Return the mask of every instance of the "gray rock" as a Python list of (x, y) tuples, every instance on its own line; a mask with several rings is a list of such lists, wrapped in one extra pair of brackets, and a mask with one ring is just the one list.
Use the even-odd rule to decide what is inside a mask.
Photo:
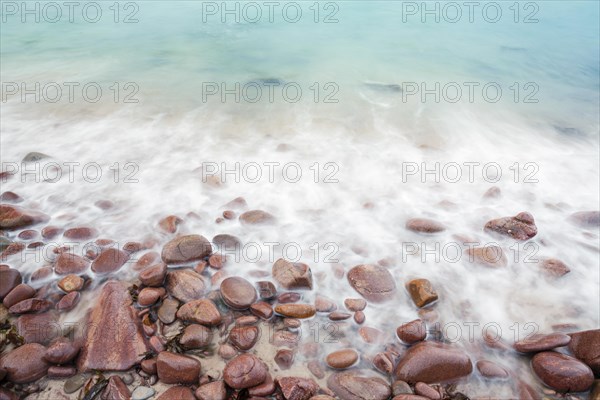
[(139, 386), (133, 391), (132, 396), (132, 400), (145, 400), (150, 398), (154, 396), (155, 392), (153, 388), (145, 386)]

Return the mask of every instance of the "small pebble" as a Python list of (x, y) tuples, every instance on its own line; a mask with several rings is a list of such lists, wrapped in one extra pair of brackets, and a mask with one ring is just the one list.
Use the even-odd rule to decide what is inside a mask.
[(87, 378), (85, 375), (79, 374), (81, 375), (76, 375), (66, 380), (64, 384), (64, 391), (68, 394), (73, 393), (81, 388), (85, 382), (86, 382)]
[(155, 394), (155, 390), (153, 388), (145, 386), (139, 386), (133, 391), (132, 396), (132, 400), (144, 400), (148, 399), (154, 395)]

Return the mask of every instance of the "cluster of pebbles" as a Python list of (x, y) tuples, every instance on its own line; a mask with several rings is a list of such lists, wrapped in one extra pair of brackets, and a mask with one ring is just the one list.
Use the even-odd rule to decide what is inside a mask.
[[(2, 248), (0, 271), (0, 316), (3, 322), (2, 353), (0, 360), (0, 399), (34, 398), (171, 399), (219, 400), (251, 398), (255, 399), (320, 400), (336, 398), (347, 400), (386, 400), (467, 399), (469, 395), (455, 391), (454, 383), (475, 375), (482, 379), (508, 382), (521, 399), (541, 399), (543, 394), (586, 392), (596, 400), (600, 395), (600, 387), (594, 379), (600, 377), (600, 330), (538, 334), (512, 344), (486, 339), (483, 345), (508, 357), (530, 357), (532, 371), (546, 388), (537, 389), (524, 382), (516, 372), (487, 359), (473, 359), (463, 347), (430, 337), (427, 325), (440, 298), (428, 279), (414, 279), (401, 283), (423, 317), (398, 326), (392, 333), (368, 325), (364, 311), (370, 304), (391, 302), (400, 287), (386, 265), (358, 265), (346, 270), (338, 265), (337, 278), (345, 277), (357, 296), (337, 301), (316, 292), (310, 265), (278, 259), (265, 279), (253, 281), (227, 273), (228, 257), (213, 250), (219, 245), (240, 243), (238, 238), (223, 233), (210, 241), (198, 234), (177, 234), (181, 219), (170, 215), (157, 225), (172, 236), (159, 253), (152, 250), (161, 244), (131, 242), (115, 249), (111, 240), (99, 239), (97, 230), (91, 227), (64, 228), (48, 224), (51, 218), (39, 211), (23, 208), (18, 195), (5, 191), (0, 208)], [(26, 248), (40, 247), (62, 235), (63, 240), (94, 241), (100, 250), (81, 255), (73, 254), (67, 246), (56, 248), (54, 262), (26, 276), (19, 271), (19, 254)], [(524, 242), (538, 233), (533, 216), (524, 211), (518, 215), (489, 221), (483, 229)], [(343, 333), (336, 349), (300, 338), (304, 319), (319, 319), (337, 322)], [(59, 323), (62, 315), (85, 305), (80, 300), (83, 292), (93, 293), (93, 306), (85, 314), (80, 334), (48, 335), (46, 328)], [(474, 263), (498, 269), (507, 263), (501, 248), (482, 247), (467, 250)], [(443, 224), (426, 219), (407, 220), (406, 229), (428, 235), (445, 230)], [(276, 218), (265, 211), (255, 210), (239, 214), (241, 224), (272, 224)], [(600, 224), (599, 212), (580, 212), (571, 217), (575, 223), (595, 230)], [(557, 278), (570, 271), (560, 260), (545, 260), (541, 267)], [(119, 281), (115, 273), (127, 264), (138, 276), (132, 281)], [(376, 351), (363, 353), (357, 343), (370, 344)], [(228, 209), (221, 218), (236, 219), (236, 213)], [(110, 202), (100, 202), (99, 207), (110, 207)]]

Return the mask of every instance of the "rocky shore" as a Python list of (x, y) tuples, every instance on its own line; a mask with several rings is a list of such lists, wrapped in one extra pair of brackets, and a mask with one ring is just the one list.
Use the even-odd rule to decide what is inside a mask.
[[(172, 215), (156, 222), (167, 240), (130, 242), (116, 246), (115, 240), (99, 237), (99, 228), (86, 226), (63, 226), (42, 211), (19, 205), (23, 200), (17, 193), (3, 192), (0, 208), (1, 249), (0, 282), (0, 321), (2, 353), (0, 357), (0, 399), (196, 399), (200, 400), (251, 399), (322, 400), (336, 398), (347, 400), (404, 400), (469, 399), (469, 392), (457, 390), (457, 383), (475, 381), (505, 385), (520, 399), (561, 398), (565, 397), (600, 399), (600, 329), (583, 331), (564, 329), (533, 335), (513, 343), (488, 338), (469, 347), (431, 334), (430, 326), (437, 318), (436, 306), (445, 300), (429, 280), (417, 277), (398, 282), (386, 262), (349, 266), (335, 265), (337, 277), (355, 290), (355, 297), (340, 298), (319, 289), (320, 284), (310, 265), (279, 259), (255, 280), (229, 273), (228, 266), (232, 261), (218, 249), (241, 243), (244, 239), (221, 233), (210, 240), (198, 233), (179, 233), (180, 218)], [(397, 324), (392, 330), (370, 325), (364, 310), (379, 304), (393, 305), (400, 293), (406, 293), (421, 318)], [(480, 228), (487, 233), (522, 241), (532, 239), (538, 232), (533, 215), (523, 212), (490, 221)], [(21, 272), (21, 254), (27, 249), (42, 248), (51, 242), (94, 243), (85, 254), (76, 254), (69, 246), (56, 247), (48, 264), (31, 273)], [(238, 197), (220, 217), (250, 226), (276, 224), (276, 217), (263, 210), (248, 210), (245, 200)], [(483, 268), (504, 268), (508, 262), (502, 248), (472, 248), (466, 252), (475, 266)], [(489, 351), (504, 357), (530, 361), (530, 372), (538, 378), (534, 385), (522, 379), (521, 373), (484, 357)], [(432, 236), (447, 229), (442, 223), (417, 217), (406, 222), (406, 230)], [(314, 341), (309, 333), (311, 322), (335, 323), (335, 345), (322, 338)], [(599, 211), (574, 213), (569, 220), (583, 229), (599, 229)], [(555, 258), (540, 263), (541, 272), (558, 280), (571, 269)], [(65, 315), (81, 315), (76, 324), (66, 324)], [(95, 204), (102, 209), (110, 209), (110, 201)]]

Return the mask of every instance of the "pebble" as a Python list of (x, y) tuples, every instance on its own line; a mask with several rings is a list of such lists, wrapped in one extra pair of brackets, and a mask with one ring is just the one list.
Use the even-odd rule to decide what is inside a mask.
[(231, 308), (237, 310), (243, 310), (249, 308), (257, 299), (256, 291), (253, 285), (245, 279), (237, 276), (224, 279), (221, 283), (220, 288), (220, 292), (224, 302)]
[(190, 269), (180, 269), (167, 272), (165, 287), (172, 296), (185, 303), (201, 298), (204, 294), (206, 285), (201, 275)]
[(17, 206), (5, 204), (0, 204), (0, 229), (5, 230), (12, 230), (25, 227), (39, 223), (47, 222), (50, 218), (46, 215), (38, 211), (30, 210)]
[(264, 320), (268, 320), (272, 317), (274, 312), (272, 307), (269, 303), (263, 302), (258, 302), (251, 305), (250, 308), (251, 313), (255, 315)]
[(159, 396), (157, 400), (196, 400), (194, 394), (190, 388), (183, 386), (175, 386), (171, 387)]
[(596, 228), (600, 226), (600, 211), (582, 211), (572, 214), (568, 219), (573, 223), (581, 227), (588, 228)]
[(393, 396), (397, 396), (403, 394), (412, 394), (413, 392), (409, 384), (401, 380), (397, 380), (393, 382), (392, 387), (392, 394)]
[(243, 213), (239, 216), (239, 221), (244, 225), (270, 225), (276, 223), (276, 218), (272, 215), (264, 211), (260, 210), (250, 210), (252, 211), (247, 211)]
[(396, 331), (398, 338), (403, 342), (409, 344), (413, 344), (425, 340), (427, 334), (426, 325), (421, 319), (419, 319), (406, 323), (398, 327)]
[(150, 306), (154, 304), (162, 297), (166, 294), (165, 288), (158, 288), (146, 287), (139, 292), (138, 297), (138, 304), (143, 307)]
[(490, 232), (511, 237), (517, 240), (527, 240), (533, 238), (537, 233), (537, 228), (533, 216), (527, 212), (522, 212), (513, 217), (505, 217), (488, 221), (485, 225), (484, 230)]
[(293, 263), (281, 258), (274, 263), (272, 270), (272, 275), (279, 285), (288, 290), (295, 289), (306, 289), (311, 290), (313, 285), (311, 268), (303, 263)]
[(226, 262), (226, 256), (219, 254), (214, 254), (209, 257), (208, 262), (209, 266), (214, 269), (222, 269)]
[(366, 317), (363, 311), (356, 311), (353, 318), (356, 323), (359, 324), (359, 325), (364, 323), (366, 319)]
[(160, 263), (142, 270), (139, 274), (139, 278), (143, 285), (151, 287), (157, 287), (162, 285), (167, 272), (167, 267), (165, 263)]
[(269, 281), (260, 281), (256, 283), (258, 284), (257, 285), (260, 298), (264, 300), (268, 300), (273, 298), (276, 296), (277, 292), (275, 287), (273, 283)]
[(278, 366), (282, 369), (288, 369), (292, 366), (294, 359), (295, 355), (294, 351), (287, 349), (279, 349), (274, 356), (274, 360)]
[(280, 304), (275, 307), (275, 312), (281, 315), (288, 317), (303, 319), (304, 318), (309, 318), (315, 315), (316, 311), (314, 306), (307, 304), (301, 304), (292, 303), (288, 304)]
[(317, 378), (320, 379), (324, 378), (325, 374), (325, 373), (319, 361), (315, 360), (312, 360), (307, 363), (307, 367), (312, 374)]
[(78, 346), (74, 343), (65, 338), (61, 337), (53, 342), (46, 350), (44, 356), (45, 361), (54, 364), (65, 364), (71, 361), (76, 357), (80, 350)]
[(78, 303), (80, 299), (80, 293), (78, 292), (70, 292), (61, 298), (56, 307), (58, 311), (68, 311), (74, 308)]
[(219, 346), (218, 353), (223, 359), (228, 360), (236, 356), (237, 352), (234, 347), (228, 344), (223, 344)]
[(225, 386), (224, 381), (220, 380), (204, 384), (198, 387), (195, 392), (195, 395), (198, 400), (226, 400), (227, 396), (227, 390)]
[(441, 399), (441, 395), (440, 394), (437, 390), (423, 382), (419, 382), (415, 384), (415, 394), (420, 395), (432, 400), (437, 400)]
[(300, 293), (294, 292), (284, 292), (286, 293), (282, 293), (277, 296), (277, 301), (280, 303), (293, 303), (297, 302), (302, 299), (302, 295)]
[(364, 342), (372, 344), (377, 343), (382, 343), (385, 338), (385, 333), (380, 330), (376, 328), (363, 326), (359, 328), (358, 332)]
[(536, 375), (548, 386), (560, 392), (583, 392), (588, 390), (592, 385), (594, 381), (594, 375), (591, 369), (586, 365), (577, 359), (561, 353), (547, 351), (536, 354), (532, 359), (532, 367)]
[(65, 393), (70, 394), (75, 392), (81, 388), (87, 380), (88, 378), (87, 376), (83, 374), (79, 374), (72, 377), (66, 380), (63, 387)]
[(317, 295), (315, 299), (315, 307), (317, 312), (329, 312), (333, 311), (337, 309), (337, 307), (334, 301), (328, 298), (323, 296)]
[(77, 227), (68, 229), (63, 233), (63, 237), (74, 240), (88, 240), (93, 238), (97, 236), (98, 232), (96, 229), (88, 227)]
[(13, 288), (4, 298), (3, 303), (6, 308), (10, 308), (14, 305), (24, 300), (31, 298), (35, 295), (36, 291), (30, 286), (26, 284), (19, 284)]
[(389, 398), (391, 394), (391, 389), (388, 383), (382, 379), (377, 377), (371, 377), (363, 376), (359, 373), (353, 372), (342, 372), (331, 374), (327, 381), (327, 386), (340, 398), (346, 400), (385, 400)]
[(565, 263), (560, 260), (556, 259), (544, 259), (539, 264), (540, 269), (550, 278), (557, 278), (561, 277), (565, 275), (571, 271), (569, 267)]
[(4, 299), (12, 290), (22, 282), (22, 278), (20, 273), (18, 270), (11, 268), (4, 269), (0, 269), (0, 299)]
[(592, 330), (577, 332), (570, 334), (572, 339), (569, 345), (569, 349), (577, 359), (581, 360), (593, 370), (596, 376), (600, 376), (600, 329)]
[(258, 397), (265, 397), (269, 396), (274, 393), (276, 389), (275, 382), (270, 374), (267, 374), (267, 377), (264, 382), (259, 385), (253, 387), (248, 389), (248, 393), (251, 398)]
[(373, 359), (373, 364), (375, 368), (386, 375), (390, 375), (393, 371), (393, 363), (389, 356), (385, 353), (381, 352), (377, 353)]
[(358, 353), (353, 349), (341, 349), (333, 352), (327, 355), (326, 360), (327, 365), (332, 368), (337, 369), (345, 369), (350, 367), (355, 364), (358, 360)]
[(102, 274), (106, 274), (114, 272), (119, 270), (129, 259), (129, 253), (125, 252), (125, 251), (113, 248), (109, 248), (104, 250), (96, 257), (92, 263), (91, 268), (95, 273)]
[(47, 300), (42, 299), (38, 298), (30, 298), (21, 301), (17, 303), (9, 308), (9, 312), (13, 314), (21, 314), (33, 312), (34, 313), (42, 312), (46, 311), (52, 307), (53, 303)]
[(344, 300), (344, 304), (347, 309), (354, 312), (359, 311), (363, 311), (366, 307), (367, 303), (364, 299), (348, 298)]
[(183, 334), (180, 339), (180, 343), (184, 348), (189, 349), (195, 349), (205, 347), (211, 343), (213, 335), (211, 329), (201, 325), (195, 324), (191, 324), (184, 329)]
[(333, 321), (339, 321), (348, 319), (352, 317), (352, 314), (338, 311), (333, 311), (335, 312), (331, 312), (328, 316), (329, 319)]
[(157, 314), (160, 321), (166, 324), (170, 324), (175, 321), (177, 311), (179, 306), (179, 302), (174, 299), (168, 298), (164, 299), (161, 305), (158, 310)]
[(127, 400), (131, 399), (131, 393), (128, 387), (118, 375), (112, 375), (108, 380), (108, 384), (104, 390), (102, 394), (102, 399), (111, 400)]
[(46, 349), (43, 345), (35, 343), (29, 343), (16, 348), (4, 355), (0, 360), (0, 369), (6, 370), (6, 378), (13, 383), (26, 383), (33, 382), (45, 376), (47, 373), (49, 366), (43, 358)]
[(522, 353), (540, 352), (568, 345), (571, 340), (571, 336), (560, 333), (552, 333), (550, 334), (535, 334), (523, 340), (514, 343), (514, 349)]
[(430, 304), (438, 300), (438, 296), (436, 292), (430, 282), (426, 279), (415, 279), (410, 281), (409, 281), (406, 287), (415, 305), (420, 308)]
[(173, 239), (163, 246), (161, 257), (164, 263), (169, 264), (180, 264), (203, 259), (212, 253), (212, 245), (206, 238), (200, 235), (185, 235)]
[(277, 379), (277, 383), (285, 399), (290, 400), (308, 400), (319, 391), (319, 385), (313, 380), (308, 378), (294, 377), (281, 377)]
[(174, 215), (169, 215), (159, 221), (158, 226), (164, 231), (168, 233), (175, 233), (179, 224), (183, 222), (184, 221), (180, 218)]
[(267, 367), (259, 358), (251, 354), (246, 353), (238, 356), (229, 361), (226, 365), (223, 373), (223, 377), (226, 383), (231, 387), (235, 389), (243, 389), (252, 387), (260, 384), (266, 380), (268, 372)]
[(489, 245), (482, 247), (476, 247), (465, 250), (465, 253), (469, 262), (493, 268), (505, 268), (508, 264), (508, 260), (503, 251), (499, 246)]
[(156, 358), (151, 358), (153, 359), (148, 359), (144, 360), (140, 363), (142, 371), (149, 375), (156, 375), (157, 371), (156, 362)]
[(177, 318), (207, 326), (214, 326), (220, 324), (222, 320), (222, 317), (214, 302), (208, 299), (201, 299), (189, 302), (180, 307), (177, 313)]
[(233, 346), (240, 350), (245, 351), (249, 350), (255, 345), (259, 337), (259, 331), (258, 327), (254, 326), (237, 326), (232, 328), (229, 335), (229, 340)]
[(198, 382), (201, 370), (201, 363), (194, 358), (187, 356), (164, 351), (161, 351), (157, 357), (157, 374), (160, 381), (167, 384), (193, 384)]
[(483, 377), (491, 379), (508, 379), (509, 375), (508, 371), (502, 367), (490, 361), (486, 360), (480, 360), (476, 362), (476, 366), (479, 372)]
[(348, 273), (347, 277), (350, 284), (354, 289), (368, 301), (381, 302), (392, 299), (396, 291), (396, 286), (394, 278), (387, 269), (378, 265), (370, 265), (364, 264), (353, 267)]
[(73, 254), (64, 252), (59, 254), (55, 261), (54, 268), (54, 272), (59, 275), (76, 274), (82, 273), (88, 269), (89, 265), (89, 261), (83, 257)]
[(79, 291), (83, 288), (84, 282), (83, 278), (77, 275), (73, 274), (69, 274), (62, 278), (58, 283), (58, 287), (62, 290), (67, 293), (75, 291)]
[(421, 233), (436, 233), (441, 232), (445, 230), (445, 226), (438, 222), (430, 219), (422, 218), (414, 218), (406, 221), (406, 229), (414, 232)]
[(132, 392), (131, 399), (134, 400), (145, 400), (150, 398), (155, 395), (155, 391), (153, 388), (146, 386), (139, 386)]

